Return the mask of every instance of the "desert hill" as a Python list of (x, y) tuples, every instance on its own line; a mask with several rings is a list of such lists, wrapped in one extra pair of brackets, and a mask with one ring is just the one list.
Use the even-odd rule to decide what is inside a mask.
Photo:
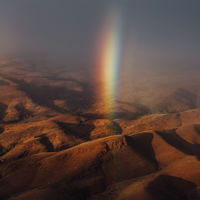
[(94, 87), (82, 75), (72, 71), (58, 69), (53, 71), (45, 67), (40, 70), (34, 65), (27, 66), (26, 62), (12, 61), (5, 61), (0, 64), (0, 188), (0, 199), (19, 200), (45, 200), (54, 199), (63, 200), (67, 199), (74, 200), (103, 200), (125, 200), (129, 199), (148, 200), (163, 200), (167, 199), (178, 200), (195, 200), (200, 199), (200, 110), (198, 106), (198, 93), (196, 89), (181, 88), (172, 88), (167, 96), (164, 96), (153, 105), (154, 99), (152, 99), (150, 104), (146, 105), (141, 102), (129, 102), (122, 100), (115, 101), (118, 109), (113, 120), (107, 119), (101, 109), (101, 105), (96, 105)]
[[(131, 199), (164, 199), (168, 194), (171, 199), (182, 199), (184, 194), (186, 199), (194, 199), (189, 195), (194, 195), (198, 199), (199, 175), (200, 164), (199, 160), (200, 152), (199, 144), (200, 140), (199, 135), (200, 120), (195, 117), (200, 114), (200, 110), (194, 110), (181, 113), (182, 116), (188, 115), (193, 116), (196, 122), (194, 123), (186, 123), (175, 125), (161, 129), (155, 120), (155, 127), (150, 130), (149, 126), (152, 127), (152, 122), (144, 118), (146, 129), (141, 132), (136, 132), (133, 127), (133, 133), (109, 136), (89, 141), (60, 150), (53, 150), (53, 143), (41, 142), (43, 136), (39, 136), (40, 139), (30, 139), (17, 145), (1, 157), (1, 178), (0, 183), (1, 187), (0, 192), (2, 198), (19, 199), (54, 199), (58, 197), (61, 199)], [(160, 116), (160, 124), (167, 116), (169, 121), (173, 119), (173, 114)], [(47, 145), (52, 146), (52, 150), (47, 148)], [(164, 186), (169, 185), (169, 189)], [(35, 153), (32, 148), (36, 149)], [(177, 193), (173, 193), (174, 189)]]

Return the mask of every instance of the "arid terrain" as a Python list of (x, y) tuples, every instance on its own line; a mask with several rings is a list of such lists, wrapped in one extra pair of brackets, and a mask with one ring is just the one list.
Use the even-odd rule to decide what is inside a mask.
[(102, 111), (101, 99), (97, 99), (98, 93), (95, 89), (97, 84), (85, 69), (77, 71), (72, 68), (57, 67), (44, 63), (36, 63), (18, 60), (0, 60), (0, 199), (5, 200), (119, 200), (200, 200), (200, 137), (199, 78), (197, 74), (189, 80), (188, 76), (178, 77), (160, 77), (156, 79), (145, 77), (137, 83), (137, 77), (133, 78), (135, 82), (131, 89), (131, 84), (126, 79), (126, 90), (121, 86), (121, 91), (129, 91), (127, 96), (122, 92), (122, 97), (116, 100), (116, 111), (114, 120), (107, 119)]

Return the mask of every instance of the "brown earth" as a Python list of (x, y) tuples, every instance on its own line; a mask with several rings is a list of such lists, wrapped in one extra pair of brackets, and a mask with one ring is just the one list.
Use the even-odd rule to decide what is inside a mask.
[(112, 121), (104, 117), (104, 113), (98, 112), (100, 108), (95, 103), (95, 97), (92, 86), (81, 76), (73, 72), (45, 69), (38, 71), (36, 65), (27, 67), (25, 62), (4, 62), (0, 66), (0, 180), (0, 199), (19, 200), (43, 200), (48, 199), (69, 200), (116, 200), (165, 200), (169, 199), (176, 200), (195, 200), (200, 199), (200, 110), (196, 104), (198, 95), (185, 89), (176, 89), (155, 110), (142, 104), (118, 101), (119, 112)]

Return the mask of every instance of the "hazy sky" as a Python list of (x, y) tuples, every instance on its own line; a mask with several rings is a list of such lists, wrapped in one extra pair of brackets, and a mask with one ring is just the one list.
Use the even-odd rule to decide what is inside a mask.
[(200, 42), (200, 0), (123, 0), (119, 1), (99, 0), (0, 0), (0, 54), (3, 55), (9, 54), (13, 55), (40, 56), (50, 59), (58, 59), (70, 64), (85, 65), (91, 65), (95, 63), (96, 41), (106, 14), (113, 5), (117, 4), (123, 16), (123, 34), (124, 42), (128, 44), (127, 50), (133, 59), (130, 62), (136, 62), (140, 65), (156, 65), (161, 66), (169, 65), (174, 62), (177, 66), (183, 64), (196, 66), (199, 64)]

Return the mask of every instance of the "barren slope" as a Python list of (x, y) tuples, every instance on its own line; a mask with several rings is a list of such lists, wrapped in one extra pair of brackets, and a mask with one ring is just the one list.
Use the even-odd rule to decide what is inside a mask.
[(27, 62), (3, 62), (0, 66), (0, 147), (0, 199), (21, 200), (69, 199), (76, 200), (82, 199), (87, 200), (115, 199), (120, 200), (134, 199), (145, 200), (163, 200), (167, 199), (182, 200), (195, 200), (200, 199), (199, 191), (200, 185), (200, 110), (197, 104), (198, 94), (193, 90), (173, 88), (167, 98), (163, 96), (164, 100), (159, 105), (149, 107), (137, 102), (128, 102), (117, 100), (116, 105), (119, 112), (115, 113), (115, 119), (111, 120), (105, 117), (105, 113), (102, 113), (101, 106), (96, 104), (92, 85), (81, 74), (68, 70), (53, 70), (44, 67), (42, 71), (33, 65), (27, 66)]

